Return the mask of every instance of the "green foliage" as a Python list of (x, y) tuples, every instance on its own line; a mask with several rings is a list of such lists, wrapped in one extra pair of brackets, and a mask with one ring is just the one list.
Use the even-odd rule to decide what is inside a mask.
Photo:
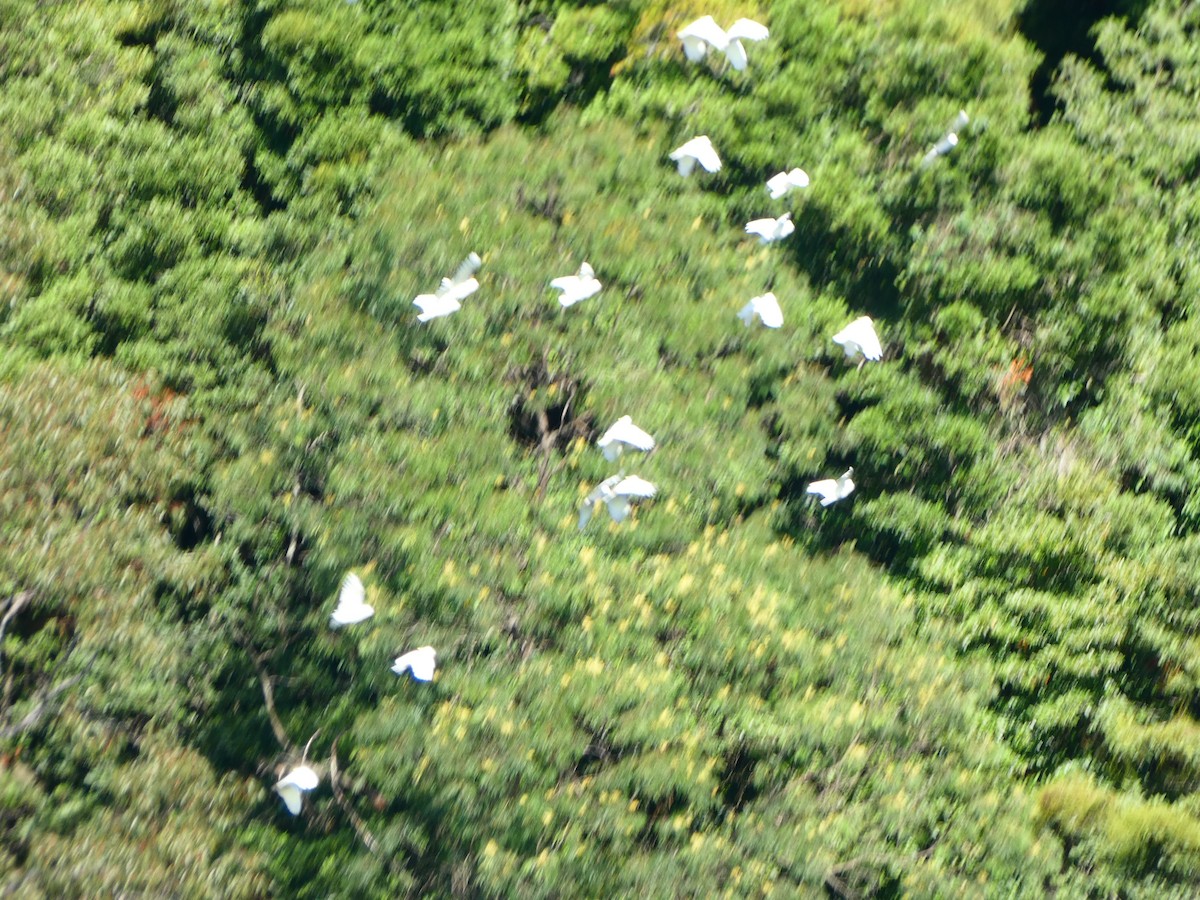
[[(1196, 365), (1196, 5), (1164, 3), (1095, 27), (1093, 52), (1057, 67), (1049, 122), (1031, 121), (1039, 55), (1017, 29), (1041, 12), (1007, 0), (952, 2), (590, 3), (94, 2), (76, 6), (0, 0), (0, 564), (0, 885), (11, 895), (164, 894), (243, 896), (1019, 895), (1190, 897), (1197, 887), (1200, 682)], [(772, 31), (738, 73), (717, 54), (688, 65), (673, 34), (699, 14), (762, 19)], [(582, 497), (619, 467), (660, 487), (619, 527), (602, 514), (578, 530)], [(455, 316), (418, 325), (413, 302), (472, 251), (481, 253), (480, 288)], [(623, 413), (652, 432), (660, 447), (608, 465), (592, 444)], [(855, 368), (828, 336), (864, 313), (876, 319), (886, 358)], [(337, 586), (349, 570), (361, 575), (376, 616), (346, 630), (328, 627)], [(678, 177), (666, 154), (707, 132), (725, 163), (720, 173)], [(322, 779), (293, 819), (269, 787), (303, 758)], [(546, 284), (589, 260), (605, 289), (565, 311)], [(746, 220), (786, 209), (798, 228), (783, 244), (761, 248), (743, 234)], [(432, 685), (393, 676), (389, 660), (426, 643), (440, 654)], [(781, 298), (784, 328), (747, 330), (734, 314), (766, 289)], [(817, 506), (806, 485), (854, 465), (857, 492), (829, 509)], [(953, 152), (922, 169), (919, 161), (963, 107), (971, 116)], [(812, 186), (769, 202), (764, 179), (799, 164)]]

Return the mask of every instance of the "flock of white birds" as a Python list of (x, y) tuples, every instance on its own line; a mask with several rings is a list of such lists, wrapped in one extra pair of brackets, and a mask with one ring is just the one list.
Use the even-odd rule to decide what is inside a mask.
[[(337, 605), (330, 617), (330, 628), (337, 629), (360, 623), (372, 617), (376, 610), (366, 602), (366, 590), (360, 578), (353, 572), (344, 577), (340, 590)], [(319, 774), (303, 760), (300, 764), (292, 767), (274, 786), (291, 815), (298, 815), (301, 811), (303, 794), (313, 790), (319, 785)], [(415, 681), (428, 682), (433, 681), (436, 665), (436, 650), (431, 646), (423, 646), (396, 657), (391, 668), (397, 675), (409, 674)]]
[[(760, 42), (770, 37), (767, 27), (743, 17), (725, 31), (706, 15), (677, 32), (687, 60), (700, 63), (710, 50), (724, 53), (731, 67), (742, 72), (749, 62), (743, 41)], [(604, 504), (612, 521), (620, 524), (630, 515), (634, 501), (655, 497), (658, 487), (643, 478), (621, 472), (600, 482), (586, 497), (579, 511), (579, 529), (585, 529), (599, 503)], [(451, 277), (443, 278), (435, 293), (418, 295), (413, 302), (419, 310), (419, 323), (450, 315), (461, 309), (461, 302), (481, 287), (475, 276), (482, 264), (481, 256), (472, 251)], [(608, 462), (615, 462), (627, 451), (649, 452), (657, 446), (654, 438), (625, 415), (619, 418), (596, 442)], [(849, 361), (880, 361), (884, 351), (871, 318), (863, 315), (832, 336), (832, 341), (842, 346)], [(357, 575), (350, 572), (343, 581), (330, 626), (336, 629), (366, 621), (376, 610), (366, 602), (366, 589)], [(720, 171), (723, 165), (708, 135), (696, 136), (668, 154), (682, 176), (690, 176), (697, 166), (711, 174)], [(564, 309), (599, 294), (603, 286), (586, 260), (575, 275), (562, 276), (549, 281)], [(302, 807), (302, 795), (317, 788), (320, 778), (304, 759), (274, 785), (290, 814), (298, 815)], [(396, 657), (391, 668), (398, 676), (407, 673), (418, 682), (430, 682), (434, 678), (437, 654), (432, 646), (423, 646)], [(749, 328), (756, 320), (766, 328), (777, 329), (783, 325), (783, 312), (773, 292), (752, 298), (736, 315)], [(745, 233), (755, 235), (763, 245), (782, 241), (796, 230), (789, 211), (779, 216), (756, 219), (746, 224)], [(806, 492), (820, 497), (820, 506), (826, 507), (849, 496), (856, 489), (851, 467), (842, 476), (810, 482)], [(810, 185), (809, 176), (799, 167), (773, 175), (765, 184), (772, 201)], [(961, 110), (950, 129), (920, 161), (923, 168), (958, 145), (958, 133), (970, 120)]]

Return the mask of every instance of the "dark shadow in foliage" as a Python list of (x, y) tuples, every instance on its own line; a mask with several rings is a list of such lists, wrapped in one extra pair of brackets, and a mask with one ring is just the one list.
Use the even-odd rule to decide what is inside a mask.
[(724, 810), (740, 813), (746, 805), (753, 802), (761, 792), (755, 784), (755, 773), (759, 760), (744, 743), (740, 742), (725, 753), (719, 778), (719, 783), (723, 801), (722, 806)]
[(884, 861), (856, 857), (851, 860), (833, 865), (826, 873), (824, 884), (826, 896), (836, 898), (848, 898), (870, 897), (876, 900), (895, 900), (906, 895), (902, 888), (901, 879), (891, 871), (891, 867)]
[(689, 806), (687, 798), (673, 791), (663, 797), (644, 799), (642, 806), (646, 814), (646, 820), (643, 827), (634, 838), (634, 843), (645, 851), (654, 851), (660, 848), (660, 826), (669, 827), (670, 818)]
[[(257, 85), (287, 84), (287, 72), (272, 60), (261, 44), (261, 36), (273, 13), (269, 7), (255, 7), (245, 4), (238, 52), (234, 58), (238, 60), (238, 71), (231, 73), (237, 83)], [(260, 153), (264, 151), (284, 158), (303, 130), (298, 124), (286, 122), (277, 114), (266, 110), (255, 100), (267, 92), (264, 87), (246, 94), (250, 102), (246, 104), (256, 127)], [(245, 156), (242, 186), (255, 199), (263, 215), (285, 208), (287, 204), (276, 197), (271, 185), (256, 164), (252, 151)]]
[(169, 505), (169, 530), (175, 545), (181, 550), (187, 552), (193, 550), (201, 544), (211, 539), (213, 535), (213, 521), (208, 511), (197, 498), (195, 488), (189, 485)]
[(1030, 92), (1031, 113), (1038, 127), (1048, 124), (1059, 105), (1051, 90), (1054, 72), (1069, 53), (1102, 66), (1091, 38), (1092, 28), (1103, 19), (1114, 16), (1122, 18), (1129, 27), (1136, 29), (1138, 22), (1151, 0), (1029, 0), (1017, 19), (1017, 30), (1033, 44), (1044, 58), (1031, 79)]
[(173, 128), (175, 124), (175, 118), (178, 106), (178, 100), (170, 90), (164, 85), (163, 72), (164, 65), (161, 55), (156, 53), (155, 61), (149, 80), (149, 89), (146, 106), (147, 114), (152, 118), (160, 121), (169, 128)]
[[(795, 212), (793, 219), (796, 229), (794, 236), (789, 239), (786, 250), (794, 266), (805, 273), (813, 285), (827, 285), (845, 297), (848, 307), (880, 321), (900, 321), (903, 317), (900, 291), (896, 282), (901, 271), (887, 258), (886, 252), (871, 251), (835, 226), (829, 213), (815, 204), (805, 204)], [(905, 231), (911, 223), (897, 224), (897, 232)], [(839, 266), (839, 261), (854, 261), (848, 266)]]
[[(245, 771), (248, 761), (272, 759), (281, 752), (264, 712), (263, 699), (256, 673), (245, 653), (238, 648), (232, 646), (220, 665), (211, 669), (205, 678), (216, 688), (208, 704), (203, 705), (193, 704), (189, 712), (195, 727), (188, 742), (220, 771)], [(214, 709), (219, 711), (219, 715), (211, 714)]]
[(590, 724), (581, 716), (575, 716), (575, 724), (578, 730), (588, 737), (588, 744), (577, 760), (572, 770), (572, 777), (579, 779), (594, 775), (607, 766), (617, 763), (632, 753), (638, 753), (641, 748), (636, 745), (620, 745), (612, 741), (607, 727), (597, 727)]
[(564, 217), (564, 212), (559, 194), (560, 185), (556, 182), (546, 185), (544, 195), (539, 196), (533, 193), (526, 193), (525, 185), (518, 185), (516, 192), (516, 206), (555, 224), (555, 228), (562, 228)]
[[(541, 126), (561, 105), (571, 105), (581, 109), (587, 107), (595, 97), (609, 88), (613, 80), (612, 68), (626, 56), (627, 48), (625, 41), (614, 43), (613, 50), (606, 57), (584, 59), (568, 55), (563, 59), (570, 66), (570, 73), (565, 86), (560, 89), (532, 89), (524, 100), (524, 111), (516, 118), (519, 124), (531, 126)], [(548, 17), (538, 14), (526, 24), (539, 25), (549, 32), (552, 25)], [(626, 11), (627, 28), (631, 28), (637, 19), (631, 9)], [(614, 4), (612, 9), (622, 9)]]
[[(553, 449), (563, 452), (576, 437), (592, 438), (593, 432), (591, 414), (584, 411), (587, 389), (585, 382), (564, 373), (551, 371), (548, 361), (544, 358), (513, 369), (505, 377), (506, 382), (517, 385), (517, 390), (509, 405), (509, 434), (518, 443), (528, 448), (548, 452)], [(553, 385), (555, 392), (543, 402), (540, 395)]]
[[(810, 554), (834, 553), (844, 546), (856, 546), (861, 527), (852, 513), (857, 493), (823, 508), (818, 497), (807, 493), (807, 486), (813, 479), (807, 478), (790, 478), (780, 483), (780, 504), (773, 522), (774, 530), (795, 540), (797, 544), (806, 548)], [(850, 465), (838, 463), (828, 463), (821, 477), (835, 477), (841, 475)]]

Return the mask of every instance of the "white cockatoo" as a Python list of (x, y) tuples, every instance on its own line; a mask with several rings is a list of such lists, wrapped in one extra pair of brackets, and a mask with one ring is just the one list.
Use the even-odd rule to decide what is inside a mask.
[(341, 585), (337, 607), (330, 617), (330, 626), (336, 629), (344, 626), (361, 622), (373, 616), (374, 608), (365, 602), (365, 589), (359, 577), (353, 573), (349, 573), (344, 579)]
[(772, 329), (781, 327), (783, 323), (783, 315), (776, 297), (771, 291), (763, 295), (753, 298), (739, 311), (738, 316), (748, 328), (757, 316), (762, 325)]
[(746, 233), (757, 235), (761, 244), (767, 244), (781, 240), (794, 232), (795, 228), (790, 213), (785, 213), (777, 218), (764, 218), (751, 221), (745, 227)]
[(610, 462), (616, 461), (627, 447), (648, 452), (657, 444), (652, 436), (634, 424), (630, 416), (624, 415), (597, 440), (597, 446), (601, 448), (604, 456)]
[(864, 316), (855, 320), (833, 336), (832, 340), (842, 346), (849, 360), (861, 357), (860, 364), (866, 360), (877, 361), (881, 359), (883, 351), (872, 321), (870, 317)]
[(701, 135), (686, 142), (671, 153), (668, 157), (677, 163), (679, 173), (684, 176), (690, 175), (698, 162), (707, 172), (714, 173), (721, 169), (722, 164), (709, 138), (705, 135)]
[(931, 148), (923, 158), (921, 164), (922, 168), (929, 166), (938, 158), (948, 154), (959, 142), (958, 132), (969, 123), (969, 117), (965, 110), (960, 111), (945, 135)]
[(400, 676), (408, 671), (413, 679), (424, 682), (433, 681), (436, 665), (436, 652), (432, 646), (424, 646), (399, 656), (395, 659), (391, 670)]
[(477, 253), (472, 252), (460, 265), (452, 277), (442, 279), (441, 285), (435, 293), (418, 295), (413, 302), (421, 311), (417, 321), (423, 322), (452, 314), (461, 308), (461, 301), (480, 288), (478, 281), (473, 277), (483, 263)]
[(709, 47), (716, 51), (724, 52), (734, 70), (742, 71), (748, 66), (748, 57), (742, 41), (763, 41), (769, 37), (769, 30), (759, 23), (745, 18), (737, 20), (728, 30), (722, 29), (711, 16), (704, 16), (679, 31), (677, 35), (682, 42), (686, 57), (693, 62), (699, 62), (704, 58)]
[(596, 277), (591, 266), (586, 261), (581, 264), (578, 274), (559, 277), (550, 281), (551, 288), (561, 291), (559, 302), (562, 307), (566, 308), (595, 295), (602, 289), (602, 285)]
[(298, 815), (302, 807), (302, 794), (315, 789), (319, 783), (319, 778), (315, 771), (307, 765), (299, 765), (290, 770), (287, 775), (276, 784), (274, 789), (281, 797), (288, 811), (293, 815)]
[(604, 502), (613, 521), (619, 523), (625, 520), (630, 513), (632, 500), (653, 497), (657, 492), (657, 488), (649, 482), (637, 476), (626, 476), (618, 474), (603, 481), (588, 495), (580, 509), (579, 524), (580, 530), (584, 529), (592, 517), (594, 507), (597, 502)]
[(771, 177), (766, 183), (766, 187), (772, 199), (780, 199), (792, 190), (807, 187), (810, 182), (809, 176), (802, 169), (795, 168), (786, 172), (781, 172)]
[(853, 480), (854, 469), (850, 467), (839, 478), (821, 480), (810, 483), (807, 489), (807, 493), (821, 496), (821, 506), (826, 507), (848, 496), (855, 490), (855, 484)]

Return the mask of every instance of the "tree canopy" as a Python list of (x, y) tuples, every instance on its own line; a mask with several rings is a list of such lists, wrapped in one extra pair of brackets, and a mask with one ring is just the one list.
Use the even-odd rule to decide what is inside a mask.
[[(1061, 23), (1043, 0), (807, 0), (435, 2), (88, 0), (80, 4), (0, 0), (0, 760), (0, 888), (11, 896), (1026, 896), (1192, 898), (1200, 887), (1200, 318), (1191, 317), (1200, 281), (1200, 3), (1109, 3), (1103, 14)], [(770, 27), (739, 72), (720, 53), (689, 63), (675, 34), (704, 13), (725, 27), (745, 16)], [(619, 524), (602, 511), (581, 531), (578, 508), (593, 487), (622, 470), (659, 488)], [(414, 296), (434, 291), (470, 251), (480, 254), (479, 287), (454, 315), (418, 324)], [(654, 435), (656, 448), (608, 463), (594, 442), (623, 414)], [(856, 366), (830, 336), (861, 315), (875, 320), (884, 359)], [(337, 630), (329, 622), (343, 577), (359, 575), (375, 616)], [(710, 137), (723, 167), (682, 178), (667, 154), (698, 134)], [(590, 262), (603, 291), (563, 310), (548, 282)], [(300, 763), (320, 777), (293, 817), (272, 786)], [(394, 657), (426, 644), (438, 651), (431, 684), (389, 672)], [(737, 311), (768, 290), (780, 299), (782, 328), (744, 328)], [(852, 467), (856, 492), (823, 509), (806, 486)], [(744, 233), (745, 222), (789, 211), (796, 231), (766, 246)], [(811, 183), (772, 201), (765, 180), (799, 165)], [(921, 165), (963, 109), (953, 149)]]

